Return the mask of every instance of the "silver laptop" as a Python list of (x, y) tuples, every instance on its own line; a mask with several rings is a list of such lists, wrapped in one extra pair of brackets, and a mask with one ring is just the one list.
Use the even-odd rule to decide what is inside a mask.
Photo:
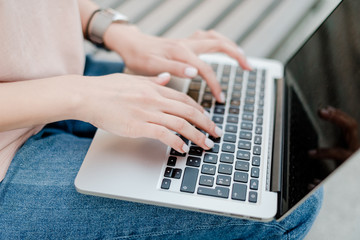
[[(133, 139), (116, 136), (99, 129), (75, 180), (76, 189), (81, 193), (209, 213), (267, 221), (283, 218), (319, 188), (320, 183), (357, 149), (348, 137), (344, 140), (350, 124), (338, 122), (336, 117), (360, 122), (360, 110), (357, 104), (360, 100), (360, 15), (360, 2), (353, 0), (343, 0), (332, 13), (291, 59), (284, 66), (277, 61), (262, 59), (248, 59), (255, 70), (250, 72), (242, 70), (234, 60), (220, 54), (204, 55), (200, 57), (210, 64), (215, 72), (227, 99), (225, 104), (216, 103), (205, 81), (198, 77), (191, 79), (171, 80), (171, 87), (187, 93), (200, 104), (209, 111), (212, 119), (225, 132), (221, 138), (213, 139), (215, 146), (207, 152), (190, 141), (182, 137), (191, 150), (184, 155), (155, 140), (149, 139)], [(345, 149), (351, 154), (336, 156), (329, 151), (313, 152), (314, 149), (335, 149)], [(330, 118), (324, 117), (324, 111), (343, 115)]]

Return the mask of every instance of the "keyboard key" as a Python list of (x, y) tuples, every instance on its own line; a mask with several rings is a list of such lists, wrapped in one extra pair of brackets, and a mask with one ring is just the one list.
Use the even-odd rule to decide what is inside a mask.
[(186, 166), (184, 173), (180, 190), (182, 192), (194, 193), (198, 176), (199, 170), (195, 168), (187, 167)]
[(199, 91), (195, 90), (189, 90), (187, 94), (193, 99), (194, 99), (195, 102), (198, 102), (199, 96)]
[(230, 175), (232, 174), (232, 170), (233, 166), (232, 165), (224, 164), (220, 164), (219, 166), (218, 173)]
[(241, 96), (241, 91), (233, 91), (232, 96), (231, 94), (231, 99), (235, 99), (233, 100), (237, 99), (235, 100), (240, 100)]
[(224, 120), (225, 119), (221, 116), (214, 115), (212, 119), (215, 123), (222, 124)]
[(252, 133), (247, 131), (240, 131), (240, 139), (251, 140), (252, 138)]
[(228, 198), (229, 194), (229, 189), (224, 187), (215, 187), (215, 189), (203, 187), (199, 187), (197, 192), (198, 194), (210, 196), (224, 198)]
[(256, 82), (248, 82), (247, 88), (250, 89), (255, 89), (256, 87)]
[(214, 153), (218, 153), (219, 151), (219, 144), (214, 144), (214, 147), (208, 150), (205, 151), (207, 152)]
[(242, 122), (241, 125), (241, 129), (246, 130), (252, 130), (253, 128), (253, 124), (249, 122)]
[(238, 200), (245, 201), (246, 199), (247, 186), (243, 184), (234, 183), (233, 186), (231, 198), (235, 200)]
[(262, 134), (262, 127), (260, 126), (256, 126), (255, 131), (256, 134)]
[(242, 85), (240, 84), (236, 84), (236, 82), (233, 86), (233, 91), (241, 91), (242, 89)]
[(248, 151), (238, 150), (237, 153), (237, 159), (245, 160), (249, 161), (250, 159), (250, 152)]
[(259, 178), (259, 175), (260, 169), (256, 167), (253, 167), (251, 170), (251, 177), (258, 178)]
[(261, 155), (261, 147), (259, 146), (254, 146), (253, 150), (253, 154), (256, 155)]
[(262, 117), (258, 117), (256, 121), (257, 126), (258, 125), (262, 125), (263, 123), (263, 118)]
[(212, 94), (208, 93), (204, 93), (206, 94), (203, 94), (203, 101), (206, 101), (211, 102), (213, 98)]
[(202, 160), (206, 163), (210, 163), (215, 164), (217, 163), (217, 160), (218, 156), (214, 154), (212, 154), (206, 153), (204, 156), (204, 160)]
[(233, 153), (235, 152), (235, 146), (234, 144), (224, 143), (223, 143), (222, 147), (222, 151), (224, 152)]
[(229, 114), (234, 114), (238, 115), (240, 110), (239, 109), (239, 108), (234, 107), (230, 107), (229, 110)]
[(232, 154), (222, 153), (220, 156), (220, 162), (228, 163), (232, 164), (234, 160), (234, 156)]
[(255, 166), (260, 166), (260, 157), (257, 156), (253, 156), (252, 161), (252, 165)]
[(246, 92), (246, 96), (252, 97), (255, 96), (255, 90), (250, 88), (251, 89), (247, 89)]
[(240, 119), (236, 116), (230, 116), (230, 114), (227, 118), (227, 123), (233, 123), (237, 124), (239, 120)]
[(242, 140), (241, 139), (238, 143), (238, 147), (239, 149), (250, 150), (251, 148), (251, 142)]
[(249, 194), (249, 202), (256, 203), (257, 201), (257, 192), (250, 191)]
[(239, 106), (240, 106), (240, 100), (236, 99), (232, 99), (230, 103), (230, 104), (232, 107), (236, 106), (234, 107)]
[(182, 170), (182, 169), (175, 168), (177, 169), (173, 169), (172, 176), (172, 178), (179, 179), (181, 178)]
[(223, 136), (224, 142), (226, 142), (235, 143), (236, 141), (236, 135), (234, 134), (224, 134), (224, 138)]
[(239, 182), (247, 183), (248, 179), (248, 173), (244, 172), (235, 172), (234, 175), (234, 181)]
[(255, 102), (255, 98), (253, 97), (246, 97), (245, 100), (245, 104), (252, 104), (252, 106)]
[(227, 124), (225, 128), (225, 132), (236, 133), (237, 133), (238, 128), (236, 127), (238, 126), (234, 125)]
[(210, 175), (215, 175), (216, 170), (216, 166), (215, 165), (203, 164), (201, 172), (202, 173)]
[(258, 190), (258, 183), (259, 183), (257, 179), (251, 179), (250, 182), (250, 189), (254, 190)]
[(260, 99), (262, 100), (259, 100), (259, 104), (258, 102), (259, 106), (263, 107), (261, 106), (264, 106), (264, 100)]
[(223, 115), (225, 111), (226, 110), (222, 107), (218, 107), (220, 106), (216, 107), (215, 106), (214, 113), (215, 114)]
[(230, 176), (218, 175), (217, 178), (216, 183), (217, 185), (230, 186), (231, 182), (231, 178)]
[(201, 158), (197, 157), (189, 156), (187, 159), (186, 165), (188, 166), (199, 167), (201, 162)]
[(173, 156), (170, 156), (168, 159), (167, 165), (170, 166), (175, 166), (176, 164), (176, 162), (177, 158)]
[(260, 107), (257, 111), (257, 113), (259, 116), (263, 116), (263, 109), (261, 108)]
[(166, 179), (166, 178), (162, 180), (161, 189), (165, 189), (166, 190), (170, 188), (171, 183), (171, 179)]
[(262, 137), (260, 136), (255, 136), (254, 141), (255, 144), (261, 145), (262, 141)]
[(211, 101), (202, 101), (201, 103), (202, 107), (207, 108), (211, 108), (212, 104)]
[(248, 104), (244, 106), (244, 111), (249, 112), (254, 112), (254, 105), (248, 105)]
[(203, 151), (204, 150), (200, 147), (196, 146), (191, 146), (189, 151), (189, 155), (201, 156)]
[(244, 115), (243, 113), (242, 119), (245, 121), (251, 121), (249, 122), (253, 121), (253, 114), (251, 114), (245, 113)]
[(186, 153), (182, 153), (175, 151), (177, 150), (171, 149), (170, 151), (170, 155), (179, 156), (183, 157), (186, 156)]
[(236, 170), (245, 171), (249, 171), (249, 164), (248, 162), (240, 161), (236, 161), (235, 168)]
[(221, 137), (217, 138), (213, 137), (214, 136), (209, 136), (209, 140), (210, 139), (215, 143), (220, 143), (221, 139)]
[(221, 76), (221, 81), (219, 82), (224, 83), (229, 83), (229, 79), (230, 80), (228, 76), (223, 76), (222, 78)]
[(165, 170), (164, 177), (167, 177), (171, 178), (172, 176), (173, 168), (167, 167)]
[(212, 187), (214, 183), (214, 177), (210, 176), (202, 175), (200, 176), (199, 185), (200, 185)]

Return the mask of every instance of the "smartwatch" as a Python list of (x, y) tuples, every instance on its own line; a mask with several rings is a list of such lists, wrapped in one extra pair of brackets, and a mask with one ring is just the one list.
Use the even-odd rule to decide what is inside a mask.
[(127, 24), (129, 21), (128, 17), (112, 9), (108, 8), (109, 9), (104, 9), (96, 10), (90, 18), (86, 29), (86, 36), (90, 41), (99, 46), (105, 47), (104, 46), (104, 41), (103, 39), (105, 31), (107, 30), (112, 23), (116, 23)]

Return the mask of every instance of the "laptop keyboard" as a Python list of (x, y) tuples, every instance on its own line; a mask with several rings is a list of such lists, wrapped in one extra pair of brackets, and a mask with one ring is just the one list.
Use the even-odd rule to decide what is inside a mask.
[(258, 197), (260, 170), (263, 139), (262, 135), (263, 129), (263, 123), (265, 84), (265, 70), (256, 69), (250, 72), (244, 71), (240, 68), (232, 65), (225, 65), (211, 64), (213, 69), (220, 80), (221, 88), (227, 99), (225, 104), (215, 102), (210, 89), (200, 77), (193, 78), (188, 89), (188, 95), (201, 104), (211, 115), (213, 121), (225, 132), (221, 138), (208, 137), (215, 142), (213, 149), (205, 150), (181, 136), (184, 141), (190, 148), (189, 152), (183, 154), (171, 149), (168, 158), (167, 165), (162, 176), (161, 189), (168, 190), (174, 190), (171, 186), (175, 181), (179, 181), (175, 190), (187, 194), (196, 194), (214, 197), (254, 203), (258, 202)]

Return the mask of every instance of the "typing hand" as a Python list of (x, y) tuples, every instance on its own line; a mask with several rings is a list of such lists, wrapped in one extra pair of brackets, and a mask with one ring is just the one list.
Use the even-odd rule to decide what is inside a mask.
[(173, 75), (181, 77), (193, 78), (198, 74), (206, 80), (214, 95), (217, 101), (224, 102), (224, 96), (221, 92), (221, 88), (211, 67), (199, 59), (197, 55), (203, 53), (222, 52), (237, 60), (244, 69), (251, 70), (245, 58), (243, 51), (234, 43), (225, 37), (214, 31), (198, 31), (188, 38), (182, 39), (168, 39), (147, 35), (141, 32), (134, 26), (128, 25), (112, 24), (106, 32), (104, 37), (105, 45), (112, 50), (116, 51), (121, 55), (129, 69), (138, 74), (145, 75), (156, 75), (162, 72), (169, 72)]
[(344, 162), (348, 158), (360, 147), (360, 142), (358, 136), (358, 125), (356, 120), (340, 110), (332, 107), (328, 107), (326, 108), (320, 109), (319, 114), (320, 117), (325, 120), (333, 123), (339, 127), (342, 131), (346, 144), (346, 148), (340, 147), (324, 148), (316, 149), (309, 151), (310, 158), (319, 159), (333, 159), (340, 163)]
[(164, 73), (157, 77), (142, 77), (133, 75), (121, 74), (115, 74), (98, 77), (86, 77), (86, 84), (80, 79), (81, 92), (84, 96), (80, 110), (78, 119), (89, 122), (97, 127), (118, 135), (123, 136), (136, 138), (141, 137), (145, 137), (157, 139), (170, 146), (179, 152), (187, 152), (188, 148), (180, 137), (172, 133), (170, 130), (175, 131), (205, 149), (209, 149), (213, 147), (214, 143), (192, 125), (192, 124), (216, 137), (222, 136), (222, 131), (208, 117), (203, 108), (187, 95), (169, 88), (161, 86), (170, 80), (170, 74)]

